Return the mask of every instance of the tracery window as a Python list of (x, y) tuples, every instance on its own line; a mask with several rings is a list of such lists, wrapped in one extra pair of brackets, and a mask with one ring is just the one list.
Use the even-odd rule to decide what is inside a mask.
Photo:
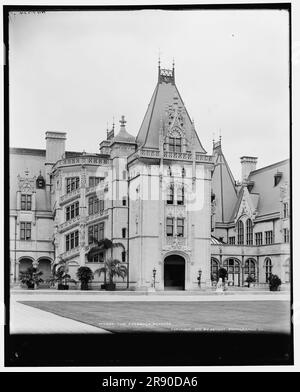
[(171, 185), (168, 187), (167, 194), (167, 204), (173, 204), (174, 202), (174, 187), (175, 186)]
[(246, 224), (246, 244), (249, 245), (253, 245), (253, 228), (251, 219), (247, 219)]
[(242, 221), (239, 221), (238, 224), (238, 245), (243, 245), (244, 243), (244, 225)]
[(182, 143), (181, 142), (181, 138), (179, 137), (169, 137), (169, 151), (172, 152), (181, 152), (181, 147)]
[(184, 188), (183, 186), (179, 188), (178, 187), (177, 194), (177, 204), (180, 205), (184, 205)]

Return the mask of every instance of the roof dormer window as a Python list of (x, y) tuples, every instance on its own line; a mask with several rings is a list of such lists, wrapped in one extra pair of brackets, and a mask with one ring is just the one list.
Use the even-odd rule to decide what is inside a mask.
[(274, 176), (274, 187), (278, 185), (282, 177), (282, 172), (277, 172)]
[(169, 137), (169, 151), (172, 152), (181, 152), (181, 138), (179, 137)]

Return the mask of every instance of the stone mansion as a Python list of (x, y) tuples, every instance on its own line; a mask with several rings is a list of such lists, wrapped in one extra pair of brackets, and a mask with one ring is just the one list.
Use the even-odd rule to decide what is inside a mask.
[[(74, 277), (79, 266), (89, 266), (94, 272), (111, 253), (105, 252), (88, 260), (87, 254), (94, 245), (94, 239), (108, 238), (114, 243), (122, 243), (123, 247), (113, 248), (113, 257), (128, 265), (128, 276), (116, 285), (123, 289), (145, 290), (155, 284), (156, 290), (196, 290), (210, 287), (220, 266), (227, 269), (229, 286), (244, 286), (248, 276), (252, 275), (259, 286), (265, 285), (270, 274), (275, 272), (286, 285), (290, 282), (290, 187), (289, 160), (278, 162), (266, 167), (256, 168), (258, 158), (246, 156), (241, 157), (241, 180), (235, 180), (223, 153), (221, 139), (213, 143), (212, 153), (208, 154), (203, 147), (176, 86), (174, 69), (163, 69), (159, 66), (157, 83), (137, 136), (128, 133), (124, 115), (120, 121), (120, 128), (107, 130), (107, 138), (100, 143), (98, 151), (93, 153), (66, 151), (66, 132), (46, 132), (46, 149), (10, 148), (10, 261), (11, 283), (18, 283), (19, 272), (33, 265), (42, 270), (46, 279), (50, 275), (52, 265), (63, 260), (68, 263), (70, 274)], [(94, 279), (93, 287), (98, 289), (103, 276)]]

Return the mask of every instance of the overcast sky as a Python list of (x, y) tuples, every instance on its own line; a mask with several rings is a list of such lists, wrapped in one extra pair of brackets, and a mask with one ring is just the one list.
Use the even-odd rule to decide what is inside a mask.
[(119, 129), (119, 118), (124, 114), (127, 120), (127, 131), (133, 135), (137, 134), (156, 84), (158, 55), (160, 50), (162, 67), (170, 69), (174, 57), (176, 83), (190, 116), (194, 118), (196, 130), (205, 149), (211, 154), (213, 133), (218, 139), (220, 129), (224, 153), (236, 179), (240, 178), (240, 156), (245, 155), (258, 156), (258, 168), (289, 157), (288, 13), (284, 11), (234, 11), (224, 10), (198, 11), (53, 12), (20, 14), (16, 13), (10, 14), (10, 145), (16, 147), (45, 148), (44, 132), (49, 131), (67, 131), (67, 150), (93, 152), (98, 152), (98, 145), (106, 136), (107, 123), (111, 127), (113, 116)]

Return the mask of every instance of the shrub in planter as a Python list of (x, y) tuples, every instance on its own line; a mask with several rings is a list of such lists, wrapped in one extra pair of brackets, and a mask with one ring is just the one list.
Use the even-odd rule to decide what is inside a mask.
[(269, 287), (270, 291), (278, 291), (280, 286), (282, 283), (280, 278), (276, 275), (274, 275), (272, 274), (269, 279)]
[(33, 289), (37, 287), (38, 287), (39, 283), (45, 282), (44, 281), (41, 277), (41, 276), (43, 273), (43, 272), (38, 270), (38, 268), (34, 267), (30, 267), (25, 271), (21, 271), (19, 280), (20, 278), (21, 283), (26, 284), (28, 289)]
[(90, 281), (94, 278), (92, 270), (88, 267), (84, 266), (78, 268), (76, 275), (78, 279), (81, 283), (81, 290), (88, 290), (88, 285)]
[(256, 280), (252, 275), (248, 275), (247, 280), (246, 278), (245, 282), (248, 283), (248, 288), (251, 287), (252, 284), (256, 282)]

